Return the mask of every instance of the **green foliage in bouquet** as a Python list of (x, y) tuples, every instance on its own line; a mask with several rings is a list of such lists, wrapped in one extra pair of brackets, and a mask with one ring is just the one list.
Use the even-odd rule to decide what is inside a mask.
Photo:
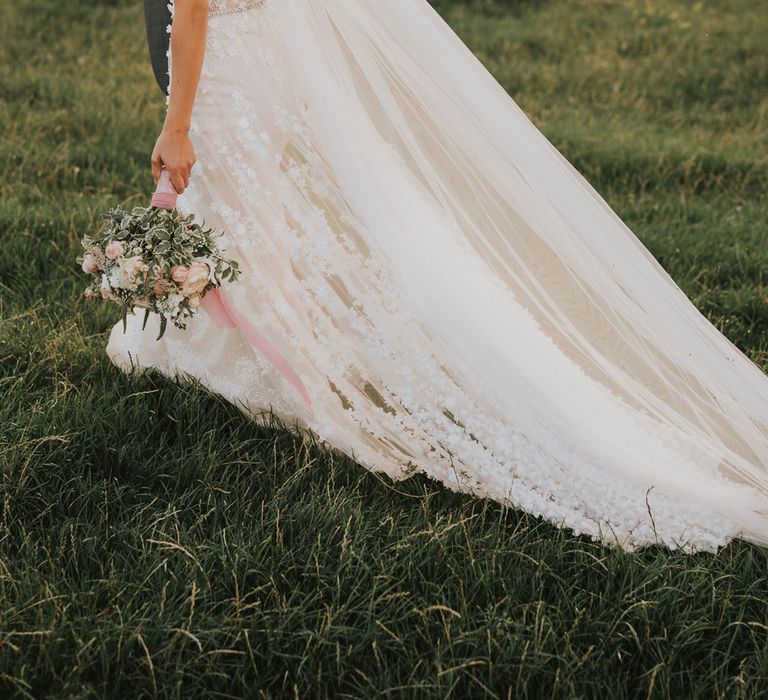
[(168, 210), (155, 207), (135, 207), (129, 212), (119, 208), (112, 208), (100, 216), (107, 223), (98, 237), (85, 236), (81, 242), (85, 253), (76, 260), (93, 280), (83, 293), (89, 298), (96, 296), (119, 303), (123, 311), (123, 329), (127, 328), (127, 313), (134, 313), (134, 307), (145, 308), (143, 327), (145, 327), (151, 310), (161, 316), (159, 339), (163, 336), (169, 319), (179, 328), (186, 328), (185, 320), (195, 314), (203, 295), (224, 281), (235, 281), (240, 274), (238, 263), (223, 256), (215, 241), (223, 234), (194, 222), (194, 214), (181, 215), (176, 209)]

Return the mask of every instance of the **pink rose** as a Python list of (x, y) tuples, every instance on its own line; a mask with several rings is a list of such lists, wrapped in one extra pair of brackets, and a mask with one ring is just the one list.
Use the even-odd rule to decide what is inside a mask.
[(198, 262), (193, 262), (190, 266), (186, 280), (182, 286), (181, 293), (185, 296), (190, 296), (202, 293), (204, 289), (209, 283), (209, 276), (210, 272), (209, 267), (206, 263)]
[(108, 300), (110, 297), (109, 289), (104, 287), (100, 288), (101, 295), (103, 300)]
[(113, 241), (106, 246), (105, 251), (105, 256), (110, 259), (114, 260), (123, 255), (125, 251), (125, 248), (122, 242), (117, 241)]
[(85, 297), (89, 299), (93, 297), (94, 293), (92, 289), (88, 288), (83, 293)]
[(83, 272), (87, 273), (91, 273), (98, 269), (98, 264), (96, 259), (94, 255), (88, 252), (84, 257), (82, 264), (82, 268)]
[(196, 308), (200, 306), (201, 300), (199, 295), (192, 295), (188, 300), (188, 305), (192, 308)]
[(186, 281), (189, 273), (189, 268), (183, 265), (179, 265), (172, 268), (171, 274), (172, 278), (175, 282), (182, 283)]

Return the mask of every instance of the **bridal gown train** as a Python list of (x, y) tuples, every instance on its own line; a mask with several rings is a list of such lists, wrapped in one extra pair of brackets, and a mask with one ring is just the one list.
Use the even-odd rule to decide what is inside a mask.
[(270, 340), (300, 377), (311, 403), (234, 328), (220, 330), (202, 310), (183, 331), (172, 327), (156, 342), (158, 316), (141, 331), (142, 312), (113, 327), (106, 352), (121, 369), (154, 368), (170, 376), (194, 377), (257, 419), (267, 410), (396, 481), (419, 471), (455, 490), (494, 499), (627, 550), (658, 542), (675, 549), (713, 552), (735, 536), (768, 545), (768, 377), (707, 320), (606, 203), (542, 135), (425, 0), (211, 0), (205, 61), (189, 131), (199, 158), (178, 207), (226, 233), (221, 243), (245, 271), (238, 282), (224, 286), (233, 304)]

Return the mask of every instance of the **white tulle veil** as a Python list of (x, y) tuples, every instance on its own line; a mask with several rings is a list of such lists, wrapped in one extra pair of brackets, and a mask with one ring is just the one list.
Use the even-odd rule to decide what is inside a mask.
[[(766, 505), (756, 493), (768, 493), (768, 378), (702, 314), (600, 196), (538, 130), (425, 0), (272, 0), (281, 30), (293, 37), (287, 46), (318, 139), (352, 210), (366, 210), (367, 242), (392, 260), (414, 293), (413, 304), (434, 320), (447, 310), (464, 323), (434, 323), (447, 347), (463, 348), (465, 361), (483, 365), (501, 401), (523, 391), (537, 392), (552, 427), (587, 441), (589, 432), (621, 472), (622, 446), (610, 439), (609, 404), (586, 405), (581, 419), (557, 408), (569, 404), (569, 385), (548, 374), (546, 359), (527, 378), (505, 375), (518, 353), (524, 355), (528, 324), (533, 320), (581, 370), (627, 403), (692, 439), (711, 459), (701, 470), (750, 487), (741, 493), (750, 500), (722, 507), (733, 512)], [(467, 248), (475, 250), (487, 268), (488, 286), (463, 285)], [(386, 181), (392, 159), (406, 162), (411, 180)], [(511, 294), (530, 314), (527, 320), (505, 303)], [(425, 207), (424, 190), (439, 207)]]

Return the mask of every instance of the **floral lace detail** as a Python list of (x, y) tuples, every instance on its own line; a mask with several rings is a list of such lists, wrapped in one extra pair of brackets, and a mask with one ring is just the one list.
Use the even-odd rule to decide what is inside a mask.
[[(315, 432), (322, 441), (353, 456), (361, 464), (399, 480), (421, 471), (452, 489), (494, 499), (629, 550), (656, 542), (693, 551), (714, 551), (739, 531), (733, 523), (709, 510), (703, 518), (701, 505), (599, 472), (579, 446), (555, 436), (547, 423), (523, 404), (494, 405), (485, 399), (476, 365), (433, 336), (399, 282), (395, 264), (378, 255), (362, 221), (347, 201), (330, 165), (316, 149), (307, 103), (296, 87), (271, 14), (267, 11), (244, 14), (242, 21), (212, 23), (190, 133), (199, 157), (188, 188), (179, 199), (179, 206), (227, 233), (222, 246), (243, 266), (242, 280), (228, 290), (235, 304), (289, 356), (314, 401), (308, 412), (286, 381), (233, 330), (221, 331), (202, 313), (186, 332), (171, 328), (160, 343), (151, 324), (142, 332), (140, 318), (130, 317), (127, 335), (117, 323), (107, 348), (112, 359), (124, 368), (134, 364), (197, 379), (256, 417), (268, 407), (279, 417)], [(711, 457), (614, 396), (639, 444), (658, 446), (646, 456), (683, 465), (709, 464)], [(243, 9), (252, 2), (212, 1), (211, 11)], [(479, 260), (467, 250), (467, 274), (487, 275)], [(561, 368), (565, 363), (552, 342), (540, 346)], [(520, 323), (531, 322), (521, 309)]]
[(268, 0), (209, 0), (209, 15), (211, 16), (234, 13), (241, 12), (262, 6)]

